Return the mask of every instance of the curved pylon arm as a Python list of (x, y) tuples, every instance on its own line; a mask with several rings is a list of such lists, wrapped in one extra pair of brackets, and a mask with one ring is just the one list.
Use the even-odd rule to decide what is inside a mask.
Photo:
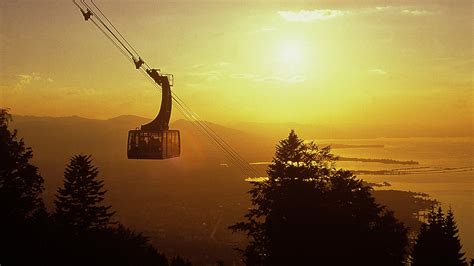
[(149, 123), (141, 126), (141, 130), (169, 130), (169, 123), (171, 115), (172, 103), (171, 87), (168, 76), (160, 74), (158, 69), (147, 69), (146, 72), (162, 89), (162, 99), (159, 113), (155, 119)]

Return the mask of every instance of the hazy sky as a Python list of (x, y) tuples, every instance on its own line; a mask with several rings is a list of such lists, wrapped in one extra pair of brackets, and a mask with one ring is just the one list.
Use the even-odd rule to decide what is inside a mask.
[[(473, 1), (364, 1), (363, 6), (354, 1), (190, 1), (114, 1), (96, 0), (96, 2), (141, 54), (147, 63), (175, 76), (174, 91), (194, 110), (207, 120), (223, 123), (237, 121), (337, 124), (351, 123), (378, 124), (435, 124), (468, 128), (473, 124)], [(11, 113), (20, 114), (58, 116), (78, 115), (93, 118), (108, 118), (125, 114), (154, 117), (158, 110), (161, 95), (90, 22), (86, 22), (70, 0), (1, 0), (0, 5), (0, 106), (11, 108)], [(175, 109), (172, 119), (181, 118)]]

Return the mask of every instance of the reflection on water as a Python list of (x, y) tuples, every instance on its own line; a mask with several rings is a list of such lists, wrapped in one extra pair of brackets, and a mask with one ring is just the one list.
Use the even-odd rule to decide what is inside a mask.
[[(407, 167), (407, 165), (369, 161), (338, 161), (337, 167), (352, 170), (363, 179), (372, 183), (379, 183), (388, 182), (392, 186), (382, 186), (375, 189), (394, 189), (427, 193), (437, 200), (441, 202), (444, 208), (452, 207), (458, 224), (461, 240), (467, 257), (474, 257), (474, 198), (474, 138), (379, 138), (373, 139), (318, 140), (315, 142), (321, 145), (333, 144), (333, 153), (339, 156), (348, 158), (387, 159), (403, 162), (414, 161), (420, 163), (414, 167)], [(265, 167), (270, 162), (256, 162), (252, 164), (256, 167)]]
[[(347, 157), (370, 158), (386, 158), (403, 161), (412, 160), (420, 163), (414, 168), (378, 163), (350, 162), (338, 162), (338, 166), (347, 169), (377, 171), (385, 171), (393, 173), (389, 175), (368, 173), (359, 176), (367, 181), (376, 183), (387, 182), (393, 186), (387, 187), (381, 187), (376, 189), (392, 189), (421, 192), (427, 193), (442, 203), (443, 207), (453, 209), (459, 227), (461, 240), (468, 257), (474, 256), (474, 202), (474, 138), (404, 138), (398, 139), (381, 138), (377, 139), (344, 140), (344, 144), (374, 144), (383, 145), (383, 147), (371, 147), (346, 149), (342, 148), (332, 150), (336, 155)], [(341, 143), (341, 140), (323, 140), (323, 143)]]

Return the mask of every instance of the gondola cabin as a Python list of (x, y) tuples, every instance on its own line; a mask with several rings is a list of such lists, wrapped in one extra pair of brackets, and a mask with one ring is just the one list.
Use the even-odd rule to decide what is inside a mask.
[(128, 159), (157, 159), (159, 160), (172, 158), (180, 156), (180, 134), (178, 130), (169, 130), (169, 126), (168, 126), (171, 114), (172, 96), (171, 98), (170, 78), (166, 75), (162, 75), (155, 69), (147, 69), (146, 71), (162, 89), (162, 98), (160, 110), (156, 118), (148, 124), (142, 125), (140, 129), (130, 130), (128, 135), (127, 152)]
[[(128, 159), (168, 159), (180, 156), (180, 135), (178, 130), (169, 130), (169, 124), (172, 107), (172, 99), (171, 86), (173, 86), (173, 75), (169, 74), (162, 74), (159, 69), (151, 69), (145, 62), (124, 38), (107, 18), (93, 1), (92, 2), (97, 11), (100, 13), (129, 46), (126, 46), (101, 19), (93, 9), (83, 0), (80, 5), (74, 0), (72, 1), (80, 10), (86, 21), (91, 20), (121, 51), (123, 47), (130, 56), (137, 70), (145, 70), (146, 74), (162, 89), (162, 97), (160, 110), (156, 118), (152, 121), (144, 125), (139, 129), (129, 131), (127, 145), (127, 155)], [(97, 19), (103, 27), (99, 26), (94, 19)], [(107, 35), (109, 31), (112, 35)]]
[(130, 130), (128, 136), (128, 140), (127, 153), (128, 159), (167, 159), (181, 156), (180, 155), (180, 135), (178, 130), (147, 131), (145, 130)]

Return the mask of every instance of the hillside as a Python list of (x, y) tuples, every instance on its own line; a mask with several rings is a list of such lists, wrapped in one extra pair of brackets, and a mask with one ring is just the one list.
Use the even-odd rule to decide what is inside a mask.
[[(132, 116), (122, 116), (106, 120), (88, 119), (76, 116), (55, 118), (49, 117), (15, 116), (11, 126), (18, 129), (19, 134), (34, 151), (34, 163), (38, 165), (41, 173), (45, 179), (45, 202), (51, 207), (56, 189), (62, 184), (64, 167), (72, 155), (77, 153), (92, 154), (94, 158), (94, 163), (98, 168), (108, 190), (107, 199), (117, 212), (117, 218), (123, 223), (144, 232), (150, 236), (154, 245), (167, 254), (180, 254), (192, 259), (196, 266), (223, 259), (228, 265), (238, 261), (238, 254), (232, 249), (245, 242), (245, 236), (231, 233), (227, 227), (242, 218), (249, 205), (247, 192), (250, 187), (248, 183), (243, 181), (245, 177), (236, 167), (220, 165), (226, 162), (223, 156), (193, 124), (184, 120), (178, 120), (171, 124), (170, 128), (181, 130), (182, 156), (165, 161), (145, 160), (126, 160), (126, 144), (128, 131), (150, 120), (142, 117)], [(270, 134), (259, 134), (249, 129), (245, 131), (208, 123), (211, 128), (230, 144), (245, 158), (250, 162), (267, 162), (271, 160), (276, 142), (277, 134), (284, 134), (282, 130), (271, 137)], [(384, 148), (379, 145), (359, 145), (345, 144), (339, 141), (335, 148), (343, 149), (364, 147), (373, 148)], [(402, 194), (399, 198), (414, 203), (413, 209), (421, 207), (424, 201), (414, 200), (412, 195)], [(266, 164), (254, 165), (261, 175), (265, 174)], [(377, 195), (383, 195), (388, 192), (381, 192)]]

